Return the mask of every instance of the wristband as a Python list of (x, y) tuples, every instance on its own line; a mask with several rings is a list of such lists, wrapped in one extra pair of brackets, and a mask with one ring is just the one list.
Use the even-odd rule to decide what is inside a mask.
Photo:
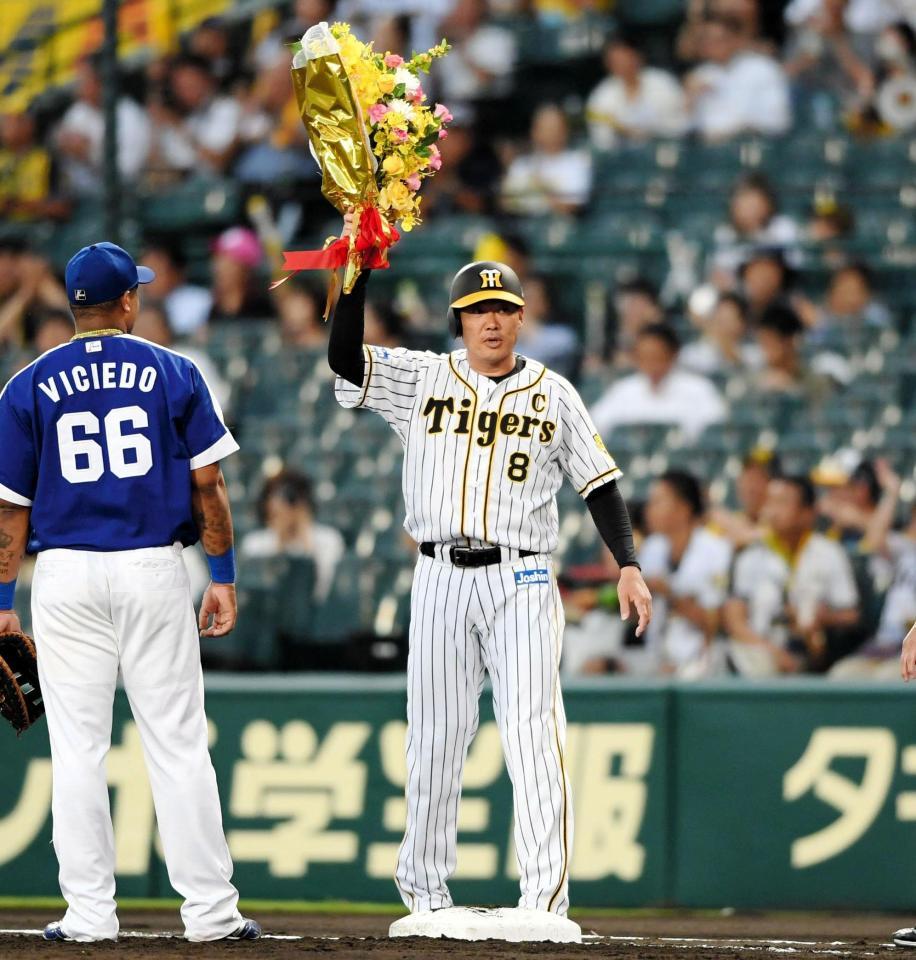
[(0, 611), (7, 611), (12, 610), (14, 594), (16, 586), (17, 579), (14, 579), (7, 583), (0, 583)]
[[(212, 582), (216, 583), (231, 584), (235, 582), (236, 576), (236, 564), (234, 547), (230, 547), (225, 553), (217, 556), (206, 554)], [(5, 586), (0, 583), (0, 587)]]

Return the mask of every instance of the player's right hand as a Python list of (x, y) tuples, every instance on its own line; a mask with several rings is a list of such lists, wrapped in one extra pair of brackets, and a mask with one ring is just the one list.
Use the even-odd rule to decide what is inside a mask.
[(200, 636), (205, 637), (219, 637), (227, 634), (234, 628), (237, 618), (237, 600), (235, 586), (231, 584), (211, 583), (204, 594), (199, 615)]
[(0, 634), (13, 633), (22, 633), (21, 623), (17, 614), (15, 611), (2, 611), (0, 614)]
[(355, 218), (355, 214), (353, 210), (348, 210), (343, 216), (344, 228), (341, 237), (348, 237), (352, 235), (354, 228)]

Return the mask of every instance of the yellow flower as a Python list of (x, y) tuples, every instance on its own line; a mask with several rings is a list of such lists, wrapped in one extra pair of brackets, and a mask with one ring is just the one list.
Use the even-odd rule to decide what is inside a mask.
[(394, 89), (395, 83), (395, 78), (393, 74), (385, 73), (378, 77), (378, 86), (381, 93), (386, 95), (391, 93)]
[(405, 184), (399, 180), (388, 184), (387, 188), (390, 205), (397, 210), (408, 210), (411, 204), (411, 195), (409, 190)]
[(403, 159), (395, 153), (385, 158), (382, 165), (385, 172), (394, 177), (398, 177), (405, 173), (406, 168)]

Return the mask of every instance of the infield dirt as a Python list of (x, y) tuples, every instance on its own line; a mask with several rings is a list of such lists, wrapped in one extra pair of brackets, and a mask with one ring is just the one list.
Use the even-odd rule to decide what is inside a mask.
[[(612, 957), (622, 960), (756, 960), (762, 955), (785, 955), (792, 960), (827, 960), (838, 957), (855, 958), (907, 953), (890, 945), (893, 931), (914, 921), (911, 917), (883, 914), (736, 914), (732, 915), (650, 914), (622, 917), (576, 917), (585, 934), (597, 937), (582, 945), (471, 943), (451, 940), (387, 939), (391, 915), (257, 914), (265, 933), (304, 939), (263, 939), (258, 942), (193, 944), (178, 939), (180, 928), (176, 912), (122, 912), (122, 937), (118, 943), (84, 944), (48, 943), (33, 935), (0, 933), (0, 960), (31, 960), (38, 957), (152, 958), (159, 960), (254, 957), (275, 960), (316, 954), (334, 960), (368, 957), (372, 960), (409, 960), (428, 957), (454, 960), (523, 957), (575, 958)], [(0, 911), (0, 929), (39, 929), (58, 916), (54, 912), (32, 911)], [(131, 934), (174, 934), (170, 937), (127, 936)]]

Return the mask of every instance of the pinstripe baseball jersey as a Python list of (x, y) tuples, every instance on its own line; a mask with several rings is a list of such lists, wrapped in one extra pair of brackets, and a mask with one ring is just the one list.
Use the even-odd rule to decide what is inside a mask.
[(338, 376), (335, 387), (338, 402), (346, 408), (365, 407), (383, 416), (404, 444), (403, 486), (406, 508), (405, 529), (415, 541), (485, 543), (548, 554), (556, 548), (559, 528), (555, 497), (565, 474), (582, 497), (622, 474), (607, 451), (578, 393), (567, 380), (530, 358), (521, 370), (497, 382), (470, 369), (465, 350), (443, 354), (366, 346), (364, 382), (359, 388)]

